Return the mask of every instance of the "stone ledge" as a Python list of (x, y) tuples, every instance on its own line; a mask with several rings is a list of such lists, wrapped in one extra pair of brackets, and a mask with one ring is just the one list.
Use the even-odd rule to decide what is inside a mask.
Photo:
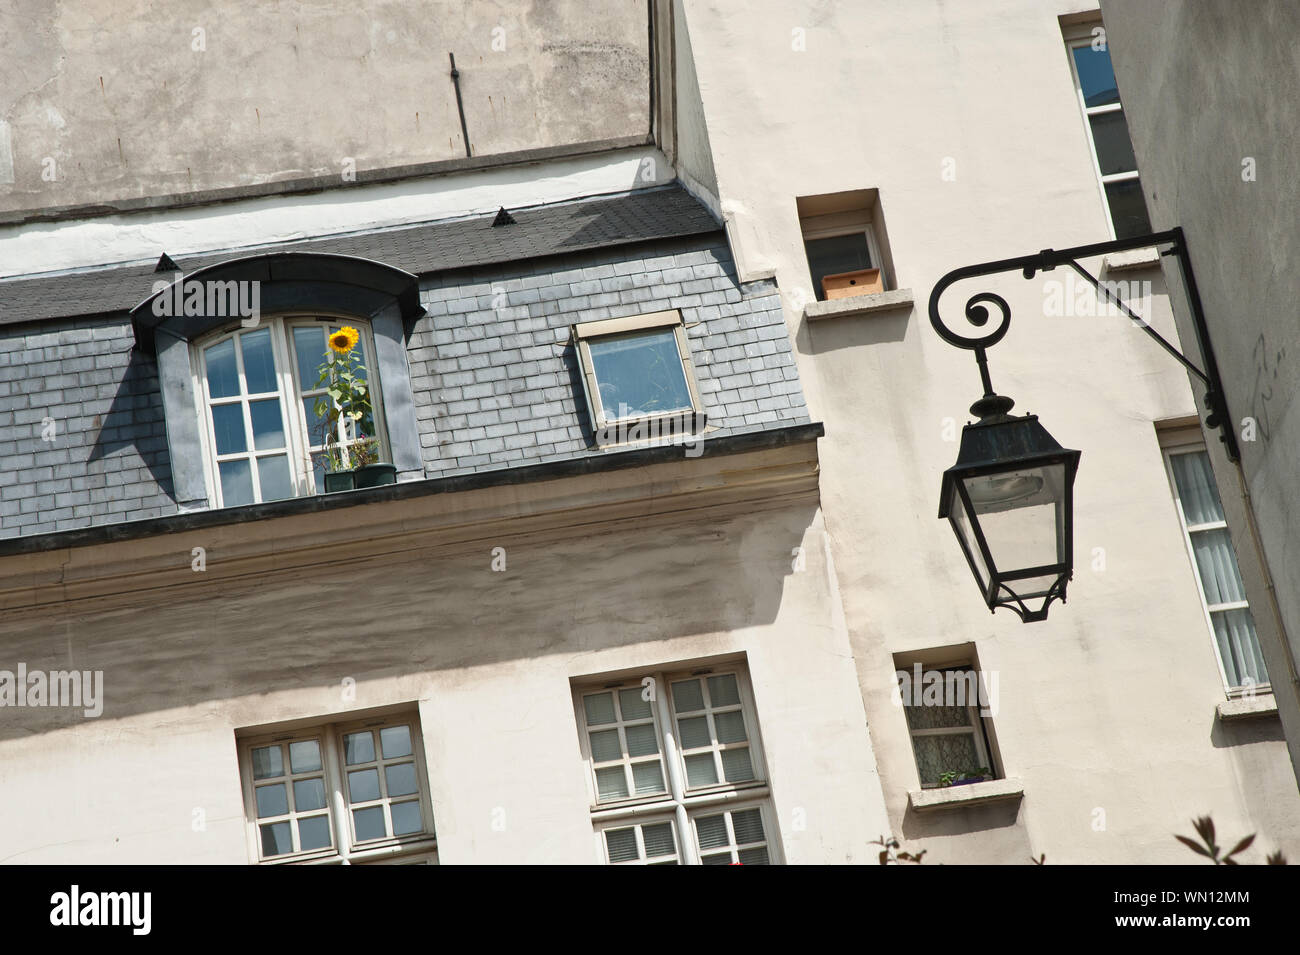
[(1278, 713), (1278, 707), (1274, 696), (1270, 693), (1265, 695), (1238, 698), (1219, 703), (1216, 708), (1216, 717), (1222, 721), (1229, 721), (1275, 717)]
[(1104, 272), (1111, 272), (1158, 267), (1160, 258), (1159, 250), (1154, 246), (1115, 253), (1105, 256), (1103, 262)]
[(913, 307), (914, 302), (912, 289), (900, 289), (869, 294), (822, 301), (811, 302), (804, 308), (804, 317), (808, 320), (816, 320), (848, 317), (867, 314), (880, 311)]
[(913, 809), (922, 812), (965, 807), (999, 801), (1019, 799), (1024, 795), (1023, 781), (1016, 777), (957, 786), (912, 791), (908, 793), (909, 803)]

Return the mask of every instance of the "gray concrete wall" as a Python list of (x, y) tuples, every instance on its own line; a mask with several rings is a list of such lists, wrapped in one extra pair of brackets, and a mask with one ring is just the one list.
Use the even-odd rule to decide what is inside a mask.
[[(1268, 613), (1274, 597), (1287, 642), (1264, 648), (1296, 770), (1300, 777), (1300, 701), (1294, 666), (1300, 654), (1300, 499), (1295, 487), (1300, 465), (1300, 319), (1296, 313), (1300, 294), (1300, 228), (1300, 76), (1295, 49), (1300, 32), (1300, 6), (1287, 0), (1265, 0), (1241, 5), (1177, 2), (1155, 5), (1131, 0), (1105, 0), (1102, 5), (1111, 53), (1154, 229), (1184, 228), (1209, 329), (1241, 447), (1241, 470), (1231, 466), (1211, 435), (1215, 469), (1239, 555), (1255, 549), (1250, 518), (1257, 527), (1265, 572), (1245, 575), (1248, 594), (1257, 615)], [(1177, 316), (1183, 342), (1195, 342), (1189, 313), (1183, 308)]]
[(528, 0), (524, 3), (386, 0), (359, 4), (327, 0), (306, 4), (212, 4), (191, 0), (160, 5), (146, 0), (104, 0), (95, 4), (16, 0), (0, 9), (0, 212), (199, 192), (308, 177), (343, 175), (348, 158), (357, 172), (461, 158), (466, 155), (447, 54), (456, 54), (470, 143), (475, 156), (648, 134), (649, 125), (647, 0)]

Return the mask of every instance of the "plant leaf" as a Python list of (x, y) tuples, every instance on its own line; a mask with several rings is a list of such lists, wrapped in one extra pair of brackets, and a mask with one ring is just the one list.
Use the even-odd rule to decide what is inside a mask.
[(1243, 851), (1253, 843), (1256, 834), (1251, 834), (1241, 840), (1227, 855), (1231, 856)]

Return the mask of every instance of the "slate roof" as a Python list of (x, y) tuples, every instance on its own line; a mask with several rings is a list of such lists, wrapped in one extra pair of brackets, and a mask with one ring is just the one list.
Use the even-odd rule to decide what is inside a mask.
[[(496, 213), (460, 220), (436, 222), (196, 256), (172, 256), (185, 273), (255, 252), (317, 252), (353, 255), (373, 259), (419, 275), (654, 240), (712, 233), (722, 228), (708, 210), (677, 185), (619, 196), (509, 210), (516, 224), (492, 227)], [(152, 263), (65, 274), (0, 280), (0, 325), (125, 312), (149, 295), (154, 281), (161, 277)]]

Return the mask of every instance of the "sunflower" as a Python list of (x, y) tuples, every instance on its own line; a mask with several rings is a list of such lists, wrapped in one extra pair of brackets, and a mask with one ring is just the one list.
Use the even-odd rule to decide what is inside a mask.
[(328, 336), (329, 347), (336, 352), (344, 354), (350, 351), (357, 343), (359, 339), (359, 334), (356, 329), (350, 326), (346, 326)]

